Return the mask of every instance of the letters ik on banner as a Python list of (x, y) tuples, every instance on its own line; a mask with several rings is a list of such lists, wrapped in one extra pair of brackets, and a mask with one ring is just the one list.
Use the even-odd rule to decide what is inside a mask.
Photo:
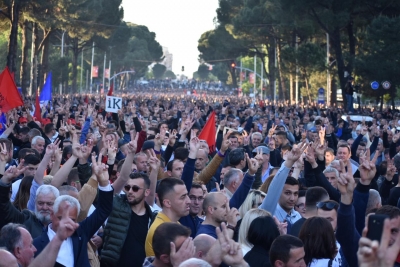
[(108, 96), (106, 96), (105, 110), (108, 112), (117, 113), (122, 107), (122, 98), (118, 97)]

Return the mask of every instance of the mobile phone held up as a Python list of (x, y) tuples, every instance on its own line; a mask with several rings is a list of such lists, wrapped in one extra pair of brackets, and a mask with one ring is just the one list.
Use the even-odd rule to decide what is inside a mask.
[(373, 214), (375, 215), (370, 215), (368, 219), (368, 227), (367, 238), (368, 238), (373, 241), (374, 240), (378, 241), (379, 243), (381, 240), (381, 239), (384, 227), (384, 222), (386, 218), (390, 218), (386, 215), (378, 214)]

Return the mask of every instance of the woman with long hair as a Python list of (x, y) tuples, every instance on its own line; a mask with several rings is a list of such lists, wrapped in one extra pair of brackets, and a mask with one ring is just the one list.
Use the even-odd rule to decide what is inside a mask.
[(246, 212), (253, 208), (258, 208), (262, 203), (266, 195), (265, 193), (259, 190), (255, 190), (254, 189), (250, 190), (245, 200), (239, 209), (240, 218), (244, 218)]
[(18, 191), (16, 195), (16, 197), (13, 203), (13, 204), (17, 209), (21, 211), (25, 209), (27, 209), (27, 204), (29, 200), (30, 194), (30, 190), (34, 176), (27, 176), (22, 179), (22, 180)]
[(340, 264), (334, 260), (338, 251), (335, 235), (331, 223), (327, 219), (319, 217), (314, 217), (306, 220), (303, 225), (300, 231), (299, 238), (303, 241), (304, 245), (305, 255), (304, 259), (308, 267), (325, 267), (329, 266), (334, 267), (340, 267)]
[(240, 225), (238, 236), (238, 241), (241, 245), (243, 253), (243, 255), (247, 255), (246, 254), (253, 246), (247, 239), (248, 231), (250, 227), (251, 222), (256, 218), (262, 216), (270, 216), (272, 215), (268, 212), (264, 210), (256, 208), (257, 209), (250, 209), (244, 216)]
[(273, 242), (280, 234), (277, 226), (271, 216), (262, 216), (255, 219), (251, 222), (247, 237), (248, 242), (253, 245), (250, 251), (244, 256), (244, 260), (248, 263), (250, 267), (269, 267), (271, 266), (269, 258), (269, 251)]

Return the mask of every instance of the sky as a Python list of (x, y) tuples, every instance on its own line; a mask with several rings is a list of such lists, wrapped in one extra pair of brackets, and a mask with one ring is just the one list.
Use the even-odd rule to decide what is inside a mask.
[(150, 30), (156, 34), (156, 40), (163, 46), (168, 48), (169, 52), (173, 54), (173, 72), (176, 74), (182, 74), (181, 67), (185, 67), (184, 75), (191, 77), (193, 72), (197, 71), (199, 64), (198, 58), (199, 54), (197, 47), (198, 41), (202, 33), (214, 29), (213, 19), (216, 17), (216, 10), (218, 7), (218, 0), (123, 0), (122, 5), (124, 9), (124, 21), (147, 26)]

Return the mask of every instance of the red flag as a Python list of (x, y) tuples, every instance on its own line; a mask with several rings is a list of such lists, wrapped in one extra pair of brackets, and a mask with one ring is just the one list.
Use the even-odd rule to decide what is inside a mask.
[(107, 96), (113, 96), (113, 85), (111, 82), (111, 85), (107, 94)]
[(84, 101), (87, 105), (89, 102), (88, 96), (86, 94)]
[(24, 105), (21, 97), (16, 86), (12, 76), (7, 66), (2, 73), (0, 75), (0, 107), (2, 111), (3, 112), (7, 112), (12, 109), (16, 107)]
[(37, 92), (36, 94), (35, 109), (34, 116), (34, 118), (35, 116), (37, 121), (41, 122), (41, 111), (39, 97)]
[(215, 138), (216, 134), (215, 123), (215, 111), (213, 111), (210, 115), (210, 116), (200, 134), (198, 137), (201, 140), (206, 140), (208, 145), (209, 145), (209, 152), (210, 154), (216, 151), (216, 142)]

